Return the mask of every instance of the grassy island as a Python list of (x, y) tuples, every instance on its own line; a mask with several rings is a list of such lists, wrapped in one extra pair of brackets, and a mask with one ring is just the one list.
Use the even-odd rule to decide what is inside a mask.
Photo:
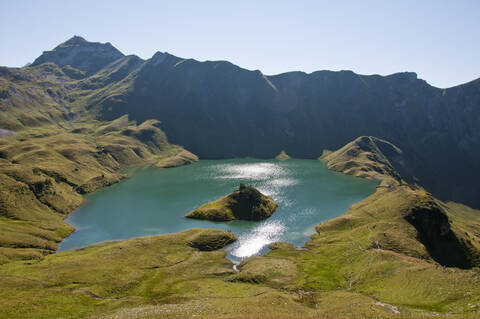
[(186, 215), (187, 218), (199, 219), (215, 221), (229, 221), (237, 219), (244, 220), (252, 220), (256, 221), (263, 220), (269, 217), (274, 213), (278, 206), (271, 198), (261, 193), (255, 188), (241, 184), (238, 190), (226, 196), (214, 201), (208, 203), (194, 210)]

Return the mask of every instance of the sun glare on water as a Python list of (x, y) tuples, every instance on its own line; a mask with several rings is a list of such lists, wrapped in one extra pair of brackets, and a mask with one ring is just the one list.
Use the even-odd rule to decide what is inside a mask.
[(286, 228), (284, 224), (278, 221), (271, 222), (266, 222), (255, 228), (252, 231), (240, 236), (236, 244), (232, 248), (231, 255), (239, 258), (243, 258), (251, 256), (259, 253), (262, 248), (274, 242), (279, 241)]
[(273, 163), (247, 163), (249, 164), (231, 165), (218, 165), (217, 167), (220, 178), (237, 179), (264, 180), (278, 177), (285, 174), (285, 169), (278, 165)]

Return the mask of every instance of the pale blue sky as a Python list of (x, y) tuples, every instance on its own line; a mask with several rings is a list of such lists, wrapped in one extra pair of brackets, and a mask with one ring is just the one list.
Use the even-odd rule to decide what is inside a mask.
[(405, 71), (413, 71), (434, 86), (448, 87), (467, 82), (480, 77), (480, 0), (461, 0), (337, 1), (259, 1), (207, 1), (87, 1), (45, 1), (0, 0), (0, 65), (21, 66), (32, 61), (45, 50), (49, 50), (74, 35), (80, 35), (90, 41), (110, 42), (125, 54), (135, 54), (145, 59), (149, 58), (157, 51), (166, 51), (177, 56), (205, 60), (226, 60), (248, 69), (259, 69), (267, 75), (296, 70), (311, 72), (317, 70), (350, 70), (362, 74), (388, 74)]

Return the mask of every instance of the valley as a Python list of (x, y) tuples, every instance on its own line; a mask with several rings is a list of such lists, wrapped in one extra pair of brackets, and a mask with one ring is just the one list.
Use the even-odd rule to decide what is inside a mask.
[[(77, 36), (44, 53), (30, 65), (20, 68), (0, 67), (0, 318), (313, 318), (477, 318), (480, 310), (480, 205), (478, 194), (480, 80), (447, 89), (434, 88), (413, 73), (365, 76), (346, 71), (293, 72), (272, 76), (246, 70), (224, 61), (201, 62), (158, 52), (149, 60), (121, 53), (109, 43), (89, 42)], [(183, 218), (186, 213), (237, 190), (240, 184), (250, 184), (279, 204), (276, 212), (262, 222), (236, 220), (220, 223)]]

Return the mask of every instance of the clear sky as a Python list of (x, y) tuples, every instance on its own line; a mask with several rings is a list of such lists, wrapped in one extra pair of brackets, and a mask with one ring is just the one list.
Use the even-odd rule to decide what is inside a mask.
[(216, 1), (201, 0), (189, 1), (89, 1), (44, 0), (40, 1), (0, 0), (0, 65), (21, 66), (31, 62), (45, 50), (49, 50), (76, 34), (90, 41), (110, 42), (125, 54), (135, 54), (145, 59), (149, 58), (157, 51), (168, 52), (177, 56), (202, 60), (226, 60), (248, 69), (259, 69), (268, 75), (297, 70), (311, 72), (317, 70), (350, 70), (362, 74), (388, 74), (412, 70), (431, 84), (442, 88), (457, 85), (480, 77), (480, 0), (407, 0), (297, 1), (226, 0)]

